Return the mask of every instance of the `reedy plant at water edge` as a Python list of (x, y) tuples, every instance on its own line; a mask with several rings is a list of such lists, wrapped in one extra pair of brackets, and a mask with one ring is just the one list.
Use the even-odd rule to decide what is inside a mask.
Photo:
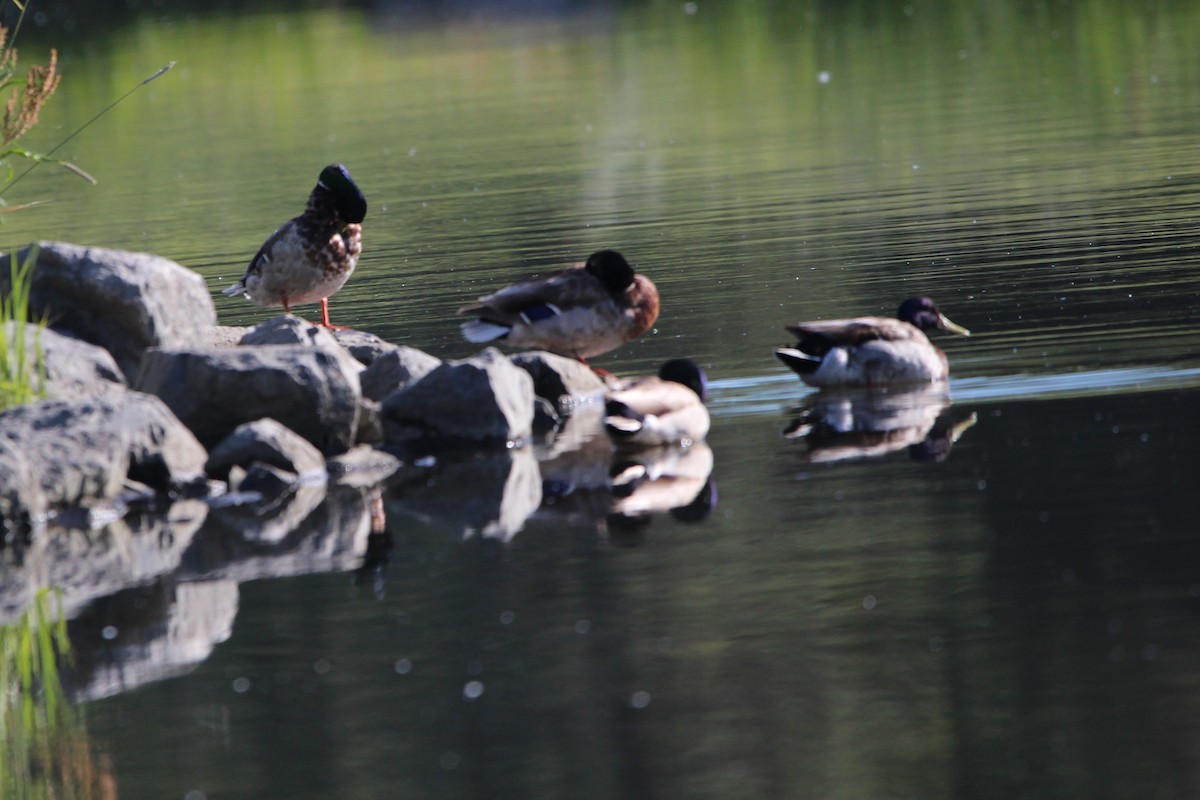
[(110, 769), (95, 758), (81, 715), (65, 696), (59, 666), (72, 653), (59, 593), (43, 588), (16, 622), (0, 627), (0, 796), (17, 800), (50, 800), (84, 798), (116, 798), (115, 786)]
[[(61, 80), (57, 67), (57, 51), (51, 48), (47, 64), (30, 66), (23, 79), (19, 77), (17, 65), (18, 52), (14, 46), (15, 32), (10, 38), (8, 29), (0, 24), (0, 98), (7, 94), (3, 116), (0, 120), (0, 164), (6, 172), (5, 190), (15, 182), (13, 167), (8, 162), (9, 157), (16, 156), (37, 163), (56, 163), (94, 184), (96, 180), (74, 164), (30, 151), (14, 144), (38, 123), (40, 111), (47, 100), (54, 94)], [(21, 13), (16, 27), (18, 31), (28, 5), (14, 0)], [(27, 207), (31, 204), (1, 210), (14, 210)], [(5, 205), (0, 196), (0, 207)]]
[[(51, 49), (47, 65), (36, 65), (30, 68), (24, 79), (17, 77), (17, 50), (12, 46), (29, 5), (18, 0), (12, 1), (21, 12), (11, 38), (6, 27), (0, 24), (0, 98), (8, 91), (4, 114), (0, 122), (0, 167), (5, 171), (4, 184), (0, 189), (0, 212), (24, 209), (44, 201), (39, 201), (8, 207), (2, 196), (34, 168), (43, 163), (57, 164), (93, 184), (97, 183), (96, 179), (74, 164), (66, 160), (53, 158), (54, 153), (142, 86), (156, 79), (174, 66), (175, 62), (170, 62), (121, 96), (72, 132), (46, 153), (38, 153), (16, 146), (15, 142), (37, 124), (41, 108), (58, 87), (61, 77), (57, 69), (57, 50)], [(25, 170), (17, 175), (7, 160), (12, 155), (34, 162)]]
[(31, 289), (31, 275), (37, 259), (37, 247), (31, 247), (23, 264), (19, 263), (15, 254), (10, 254), (10, 273), (9, 294), (0, 297), (0, 410), (24, 404), (45, 396), (46, 371), (40, 333), (46, 328), (44, 320), (33, 328), (32, 348), (27, 338), (30, 330), (29, 304)]

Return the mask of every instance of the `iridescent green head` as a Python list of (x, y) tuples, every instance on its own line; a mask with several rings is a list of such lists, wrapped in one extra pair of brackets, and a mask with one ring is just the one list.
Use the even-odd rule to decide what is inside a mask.
[(951, 321), (941, 312), (930, 298), (922, 296), (907, 298), (898, 309), (897, 318), (903, 321), (908, 322), (921, 330), (927, 332), (931, 330), (938, 329), (966, 336), (970, 335), (970, 331)]
[(658, 373), (658, 378), (679, 383), (693, 390), (703, 402), (707, 400), (707, 378), (704, 369), (690, 359), (673, 359), (664, 363)]
[(585, 266), (586, 270), (593, 275), (604, 285), (608, 292), (614, 295), (619, 295), (634, 282), (635, 274), (634, 270), (623, 256), (615, 250), (603, 250), (592, 254), (588, 259)]
[(331, 164), (323, 169), (319, 177), (318, 186), (328, 190), (332, 195), (335, 207), (340, 218), (346, 223), (361, 223), (365, 217), (367, 209), (367, 201), (343, 164)]

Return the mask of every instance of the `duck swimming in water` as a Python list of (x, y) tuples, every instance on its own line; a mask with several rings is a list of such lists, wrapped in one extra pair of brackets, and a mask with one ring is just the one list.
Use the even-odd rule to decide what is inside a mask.
[(585, 263), (544, 276), (518, 282), (459, 309), (457, 313), (478, 317), (461, 325), (463, 337), (474, 344), (498, 340), (516, 347), (542, 349), (586, 363), (586, 359), (608, 352), (634, 339), (650, 329), (659, 314), (659, 294), (653, 282), (643, 275), (637, 274), (624, 257), (614, 250), (601, 250), (591, 255)]
[(948, 362), (944, 353), (928, 339), (926, 332), (937, 329), (966, 336), (971, 332), (949, 320), (928, 297), (912, 297), (902, 303), (895, 318), (867, 316), (859, 318), (803, 322), (784, 327), (800, 339), (795, 346), (775, 350), (776, 357), (799, 375), (805, 383), (820, 388), (897, 385), (943, 381), (948, 378)]
[(641, 446), (687, 445), (704, 439), (710, 427), (710, 418), (706, 405), (706, 377), (703, 369), (689, 359), (674, 359), (663, 364), (657, 375), (626, 380), (606, 393), (604, 427), (617, 445)]
[(230, 295), (241, 294), (260, 306), (281, 306), (289, 314), (293, 305), (319, 302), (321, 306), (321, 326), (335, 328), (329, 321), (328, 299), (343, 286), (353, 271), (362, 249), (361, 226), (368, 207), (365, 198), (343, 164), (331, 164), (323, 169), (302, 214), (284, 223), (265, 242), (251, 261), (243, 278), (223, 292)]

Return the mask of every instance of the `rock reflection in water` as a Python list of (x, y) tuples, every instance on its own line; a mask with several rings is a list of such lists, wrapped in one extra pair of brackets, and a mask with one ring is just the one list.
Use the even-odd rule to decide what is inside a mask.
[(398, 514), (411, 516), (449, 530), (465, 539), (475, 535), (508, 541), (521, 530), (529, 516), (535, 512), (542, 502), (542, 483), (537, 461), (531, 449), (526, 447), (439, 456), (433, 467), (394, 485), (385, 500), (388, 510)]
[[(201, 579), (230, 578), (238, 581), (330, 571), (352, 570), (360, 565), (373, 526), (372, 491), (353, 487), (333, 486), (323, 493), (323, 500), (304, 517), (297, 519), (298, 514), (286, 513), (288, 519), (294, 520), (290, 528), (278, 530), (270, 539), (246, 534), (246, 516), (214, 513), (184, 555), (180, 573), (189, 580)], [(296, 493), (293, 502), (307, 504), (310, 498)]]
[(565, 419), (553, 438), (530, 447), (439, 456), (433, 468), (393, 483), (385, 500), (389, 513), (415, 518), (465, 539), (475, 535), (509, 541), (534, 519), (546, 526), (591, 529), (604, 535), (618, 528), (640, 527), (657, 514), (671, 512), (676, 519), (691, 521), (704, 518), (716, 500), (715, 486), (711, 480), (713, 453), (702, 441), (686, 448), (670, 447), (624, 451), (615, 448), (601, 426), (603, 407), (583, 407)]
[(165, 578), (148, 585), (126, 589), (98, 600), (69, 622), (68, 631), (76, 658), (66, 674), (72, 697), (77, 700), (105, 697), (151, 682), (184, 674), (209, 657), (216, 644), (229, 639), (238, 608), (238, 583), (230, 580), (219, 580), (178, 583), (172, 578)]
[(858, 390), (814, 393), (795, 413), (784, 433), (784, 437), (802, 440), (806, 448), (803, 457), (812, 464), (880, 456), (907, 448), (912, 459), (938, 462), (947, 458), (953, 445), (977, 420), (975, 413), (950, 413), (951, 400), (946, 386), (932, 385), (900, 390)]
[(276, 543), (283, 540), (314, 512), (326, 498), (327, 486), (323, 481), (300, 481), (282, 491), (263, 496), (247, 495), (245, 501), (218, 504), (213, 515), (222, 525), (246, 540), (267, 543)]
[(184, 500), (151, 514), (131, 514), (96, 531), (49, 526), (28, 544), (0, 549), (0, 624), (11, 622), (23, 613), (40, 589), (51, 587), (61, 592), (63, 612), (69, 620), (96, 599), (177, 571), (183, 556), (206, 519), (208, 508), (202, 501)]
[(601, 529), (611, 503), (609, 472), (613, 454), (612, 444), (602, 428), (603, 404), (596, 403), (585, 407), (565, 419), (563, 426), (553, 440), (536, 448), (540, 466), (544, 498), (538, 517), (544, 519), (553, 518), (567, 524)]
[(93, 532), (51, 526), (27, 546), (0, 549), (0, 617), (5, 621), (20, 614), (41, 587), (52, 586), (60, 591), (75, 659), (66, 676), (72, 698), (91, 699), (112, 695), (154, 681), (185, 673), (208, 657), (215, 645), (230, 637), (238, 607), (239, 583), (253, 579), (358, 568), (363, 562), (370, 536), (382, 526), (378, 490), (320, 484), (256, 505), (210, 509), (203, 500), (181, 500), (166, 508), (142, 509)]

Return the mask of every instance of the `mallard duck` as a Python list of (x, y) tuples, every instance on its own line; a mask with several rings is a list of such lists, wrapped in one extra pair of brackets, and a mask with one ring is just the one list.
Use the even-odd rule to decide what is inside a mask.
[(619, 384), (605, 395), (605, 429), (617, 444), (638, 446), (685, 445), (704, 439), (709, 429), (710, 419), (706, 406), (706, 378), (703, 370), (690, 359), (676, 359), (664, 363), (656, 376), (631, 379)]
[(659, 312), (659, 293), (652, 281), (635, 271), (621, 254), (613, 250), (601, 250), (591, 255), (585, 263), (544, 276), (518, 282), (459, 309), (457, 313), (474, 315), (478, 318), (461, 325), (462, 334), (469, 342), (480, 343), (501, 340), (512, 346), (543, 349), (587, 363), (585, 359), (608, 352), (646, 332), (656, 320)]
[(321, 325), (327, 328), (339, 328), (329, 322), (328, 299), (342, 287), (353, 271), (362, 248), (361, 227), (367, 208), (366, 199), (342, 164), (332, 164), (323, 169), (302, 214), (281, 225), (265, 242), (250, 263), (244, 277), (223, 293), (231, 295), (240, 293), (260, 306), (281, 306), (289, 314), (293, 305), (319, 302), (321, 306)]
[(948, 377), (948, 362), (944, 353), (930, 341), (925, 332), (936, 328), (969, 337), (968, 330), (950, 321), (928, 297), (913, 297), (902, 302), (896, 318), (868, 317), (795, 323), (784, 327), (800, 339), (796, 346), (776, 349), (775, 356), (799, 375), (804, 382), (815, 387), (873, 386), (942, 381)]

